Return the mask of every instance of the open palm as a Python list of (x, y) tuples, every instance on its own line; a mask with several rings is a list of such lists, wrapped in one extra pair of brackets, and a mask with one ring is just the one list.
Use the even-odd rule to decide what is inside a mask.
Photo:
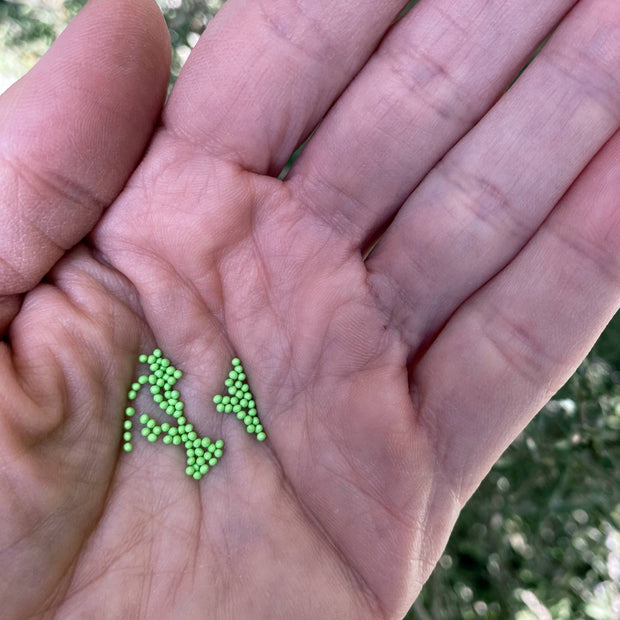
[[(168, 41), (158, 8), (149, 0), (90, 2), (35, 69), (0, 99), (0, 148), (4, 218), (0, 236), (0, 390), (0, 591), (5, 617), (190, 618), (398, 618), (404, 614), (437, 561), (460, 509), (501, 452), (578, 363), (618, 305), (619, 288), (620, 92), (620, 7), (615, 0), (424, 1), (392, 27), (403, 1), (229, 1), (193, 52), (158, 122), (168, 75)], [(183, 450), (136, 439), (131, 454), (120, 452), (125, 395), (137, 372), (137, 356), (158, 345), (185, 374), (179, 385), (189, 419), (201, 434), (226, 440), (223, 461), (199, 483), (186, 475)], [(234, 354), (243, 360), (269, 440), (256, 443), (235, 418), (217, 413), (213, 404)], [(531, 52), (566, 14), (551, 41), (513, 88), (503, 94)], [(284, 181), (276, 178), (289, 156), (320, 122), (320, 126)], [(157, 416), (154, 404), (141, 396), (135, 408)]]

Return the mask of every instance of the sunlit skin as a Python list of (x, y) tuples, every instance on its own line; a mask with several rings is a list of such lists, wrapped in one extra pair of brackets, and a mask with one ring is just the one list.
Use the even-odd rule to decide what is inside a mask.
[[(92, 0), (30, 73), (0, 98), (0, 331), (0, 596), (3, 618), (283, 618), (391, 619), (403, 617), (438, 560), (461, 508), (499, 455), (575, 368), (617, 308), (620, 295), (620, 4), (615, 0), (425, 0), (390, 30), (404, 3), (394, 0), (229, 0), (198, 43), (164, 108), (170, 56), (169, 37), (158, 7), (150, 0)], [(138, 373), (137, 356), (160, 346), (184, 375), (179, 383), (188, 416), (199, 435), (224, 439), (227, 453), (200, 482), (186, 476), (184, 451), (138, 439), (131, 453), (122, 450), (126, 394)], [(235, 354), (242, 358), (268, 438), (260, 443), (213, 404)], [(563, 19), (550, 42), (511, 89), (506, 90), (539, 42)], [(315, 135), (284, 180), (277, 179), (286, 161), (322, 119)], [(135, 411), (155, 416), (152, 399), (140, 393)]]

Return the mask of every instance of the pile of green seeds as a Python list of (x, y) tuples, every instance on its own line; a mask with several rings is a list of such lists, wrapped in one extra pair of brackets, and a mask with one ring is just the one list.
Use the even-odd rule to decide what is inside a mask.
[[(220, 440), (213, 441), (208, 437), (199, 437), (191, 424), (187, 422), (184, 403), (174, 385), (183, 375), (182, 371), (174, 367), (169, 359), (165, 358), (160, 349), (155, 349), (151, 355), (141, 354), (138, 361), (149, 366), (150, 374), (143, 374), (132, 384), (128, 393), (129, 406), (125, 408), (125, 419), (123, 423), (123, 448), (127, 453), (132, 451), (132, 432), (135, 420), (141, 425), (140, 434), (150, 442), (154, 443), (161, 439), (164, 444), (178, 446), (183, 445), (186, 451), (186, 474), (198, 480), (218, 463), (223, 454), (224, 441)], [(228, 392), (227, 396), (216, 395), (213, 400), (218, 412), (233, 413), (246, 425), (247, 433), (255, 434), (257, 441), (265, 441), (266, 435), (257, 413), (255, 402), (239, 359), (235, 357), (232, 361), (233, 368), (225, 382)], [(148, 388), (154, 403), (171, 418), (169, 422), (160, 423), (145, 412), (138, 416), (132, 403), (142, 388)]]
[(256, 405), (240, 361), (237, 357), (232, 360), (233, 367), (225, 381), (225, 386), (227, 387), (228, 395), (219, 395), (214, 396), (213, 401), (216, 405), (217, 412), (235, 413), (237, 418), (245, 424), (247, 433), (255, 434), (258, 441), (263, 441), (267, 438), (257, 413)]

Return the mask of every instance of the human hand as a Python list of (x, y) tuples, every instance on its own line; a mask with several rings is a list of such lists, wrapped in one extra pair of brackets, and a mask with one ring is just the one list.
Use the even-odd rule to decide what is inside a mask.
[[(0, 99), (4, 223), (0, 236), (1, 417), (0, 593), (6, 617), (293, 618), (398, 618), (404, 614), (437, 561), (460, 509), (502, 451), (577, 365), (618, 306), (620, 149), (620, 7), (614, 0), (424, 1), (395, 26), (375, 50), (403, 2), (249, 2), (230, 0), (194, 50), (156, 127), (166, 88), (169, 50), (162, 18), (151, 0), (93, 0), (34, 69)], [(137, 355), (157, 343), (185, 374), (182, 385), (188, 417), (201, 433), (226, 440), (224, 460), (199, 483), (185, 476), (183, 452), (137, 440), (132, 454), (119, 451), (126, 392), (135, 375)], [(211, 404), (234, 354), (244, 361), (269, 439), (258, 444)], [(574, 5), (552, 40), (515, 86), (496, 102), (536, 45)], [(295, 148), (324, 119), (284, 182), (275, 178)]]

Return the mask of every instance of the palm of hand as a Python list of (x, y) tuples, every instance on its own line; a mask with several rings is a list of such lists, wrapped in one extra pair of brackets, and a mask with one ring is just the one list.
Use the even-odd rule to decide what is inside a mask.
[[(3, 380), (15, 398), (0, 445), (3, 462), (2, 565), (11, 567), (5, 585), (20, 583), (11, 594), (15, 612), (57, 609), (70, 616), (89, 608), (101, 615), (102, 600), (116, 618), (137, 610), (149, 617), (393, 617), (402, 614), (435, 563), (461, 506), (487, 467), (550, 390), (531, 388), (532, 356), (526, 353), (498, 370), (494, 365), (507, 354), (501, 346), (525, 330), (509, 317), (510, 336), (494, 337), (482, 363), (472, 354), (473, 374), (482, 368), (488, 377), (465, 385), (456, 398), (454, 378), (468, 363), (436, 362), (448, 354), (458, 359), (476, 337), (467, 308), (435, 353), (422, 350), (458, 304), (430, 317), (416, 342), (395, 318), (400, 281), (382, 270), (381, 257), (395, 250), (380, 250), (374, 264), (363, 259), (372, 225), (360, 239), (343, 233), (316, 205), (324, 200), (293, 177), (287, 183), (249, 169), (166, 126), (156, 132), (144, 159), (84, 245), (76, 246), (28, 296), (10, 328), (11, 360), (5, 347)], [(183, 451), (136, 440), (133, 454), (119, 456), (120, 421), (137, 354), (156, 344), (186, 373), (180, 386), (189, 419), (201, 433), (226, 439), (226, 454), (220, 465), (199, 484), (185, 476)], [(237, 421), (216, 413), (210, 398), (219, 391), (233, 353), (243, 359), (270, 440), (260, 445), (243, 432)], [(507, 377), (517, 370), (513, 391), (530, 390), (513, 421), (508, 409), (481, 455), (469, 454), (487, 423), (476, 418), (478, 386)], [(571, 349), (572, 358), (555, 365), (546, 359), (542, 382), (558, 383), (580, 354)], [(449, 197), (454, 188), (446, 179), (428, 191)], [(438, 404), (454, 413), (462, 403), (461, 419), (437, 415)], [(175, 99), (165, 120), (174, 126)], [(137, 408), (150, 413), (153, 404), (144, 399)], [(502, 284), (490, 291), (504, 303)], [(491, 412), (506, 403), (489, 401)], [(515, 356), (521, 343), (505, 348)], [(489, 348), (501, 354), (489, 361)], [(537, 341), (528, 333), (525, 344)]]

